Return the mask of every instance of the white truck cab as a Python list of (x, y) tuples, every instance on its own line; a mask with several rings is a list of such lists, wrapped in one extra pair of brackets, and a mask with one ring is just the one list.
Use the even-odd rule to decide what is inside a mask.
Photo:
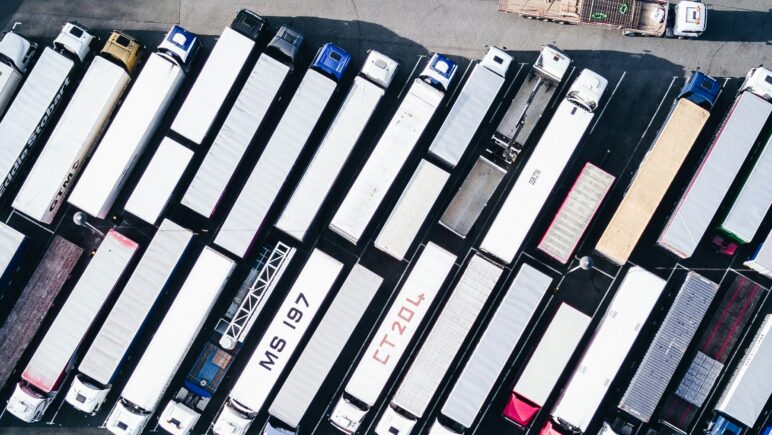
[(151, 415), (143, 411), (138, 409), (123, 399), (120, 399), (113, 410), (110, 414), (105, 422), (104, 427), (114, 434), (127, 435), (139, 435), (145, 426)]
[(681, 1), (674, 6), (675, 14), (673, 26), (673, 36), (680, 38), (697, 38), (706, 30), (707, 24), (707, 6), (698, 1)]
[(254, 416), (250, 416), (246, 410), (242, 411), (242, 407), (236, 402), (229, 397), (213, 423), (212, 432), (218, 435), (241, 435), (245, 434), (253, 421)]
[(62, 30), (53, 42), (55, 48), (66, 51), (76, 56), (82, 63), (90, 51), (90, 47), (94, 37), (87, 28), (74, 22), (69, 22), (64, 25)]
[(375, 431), (378, 435), (409, 435), (417, 422), (417, 419), (409, 418), (390, 405), (386, 407), (386, 410), (376, 426)]
[(41, 419), (49, 403), (54, 398), (51, 396), (45, 396), (38, 393), (32, 388), (26, 385), (23, 380), (16, 385), (13, 393), (9, 400), (6, 408), (10, 413), (23, 421), (30, 423)]
[(585, 110), (591, 113), (597, 109), (598, 105), (608, 83), (607, 79), (588, 69), (584, 69), (570, 87), (567, 94), (566, 99)]
[(334, 427), (347, 434), (352, 434), (357, 430), (368, 410), (369, 409), (362, 409), (347, 398), (347, 394), (344, 392), (343, 397), (340, 398), (335, 406), (331, 415), (330, 420)]
[(159, 418), (159, 426), (169, 433), (175, 435), (189, 434), (200, 418), (200, 414), (196, 411), (172, 399), (164, 409)]
[(561, 82), (572, 61), (566, 54), (556, 47), (551, 45), (547, 45), (543, 47), (537, 60), (533, 67), (540, 76), (548, 79), (552, 84), (556, 85)]
[(457, 432), (452, 430), (448, 428), (442, 424), (437, 420), (435, 420), (430, 429), (427, 435), (459, 435), (463, 432)]
[(379, 52), (374, 50), (370, 50), (363, 66), (360, 74), (382, 87), (387, 89), (396, 72), (398, 66), (397, 62)]
[(772, 102), (772, 71), (762, 66), (750, 70), (738, 92), (749, 91), (767, 101)]
[(37, 44), (32, 43), (22, 36), (12, 31), (6, 33), (0, 43), (0, 117), (1, 117), (17, 90), (28, 67), (33, 56), (37, 49)]
[(507, 72), (510, 65), (513, 60), (511, 56), (502, 50), (496, 47), (490, 47), (480, 62), (481, 65), (502, 77), (506, 77)]
[(82, 375), (79, 374), (74, 377), (72, 385), (67, 394), (65, 400), (74, 407), (79, 410), (86, 413), (93, 414), (97, 412), (104, 401), (110, 389), (100, 388), (90, 382)]

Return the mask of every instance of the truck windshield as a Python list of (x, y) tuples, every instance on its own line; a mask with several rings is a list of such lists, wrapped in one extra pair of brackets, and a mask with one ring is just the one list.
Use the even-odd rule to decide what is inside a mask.
[(597, 106), (597, 103), (593, 101), (588, 101), (582, 98), (580, 93), (577, 91), (572, 91), (574, 92), (569, 92), (566, 98), (567, 100), (572, 102), (584, 110), (591, 113), (594, 112)]

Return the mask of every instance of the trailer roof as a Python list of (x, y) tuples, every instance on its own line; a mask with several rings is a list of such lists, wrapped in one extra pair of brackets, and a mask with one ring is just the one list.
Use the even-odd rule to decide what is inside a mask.
[(269, 409), (269, 413), (293, 428), (297, 428), (302, 418), (347, 342), (383, 280), (384, 279), (357, 263), (350, 273), (319, 324)]
[(474, 165), (441, 217), (439, 223), (462, 238), (466, 237), (490, 198), (507, 172), (502, 168), (480, 155)]
[(43, 338), (21, 376), (27, 381), (44, 392), (50, 392), (58, 386), (61, 376), (106, 300), (115, 287), (139, 245), (114, 230), (110, 230), (107, 234)]
[(209, 247), (205, 247), (176, 296), (171, 306), (166, 312), (162, 321), (123, 390), (120, 396), (145, 410), (153, 412), (174, 374), (207, 317), (210, 310), (225, 284), (235, 264), (233, 261)]
[(309, 69), (276, 128), (231, 210), (219, 230), (215, 239), (217, 245), (240, 257), (244, 256), (273, 203), (325, 108), (336, 87), (336, 82), (314, 70)]
[(127, 350), (175, 268), (193, 236), (191, 232), (169, 220), (164, 220), (157, 231), (117, 300), (110, 311), (106, 319), (80, 364), (77, 370), (104, 385), (109, 385)]
[(441, 413), (467, 428), (471, 427), (496, 381), (524, 332), (526, 327), (551, 283), (553, 278), (524, 263), (498, 307), (450, 393)]
[(210, 217), (219, 201), (237, 166), (256, 132), (262, 123), (290, 69), (290, 67), (263, 53), (259, 58), (240, 93), (182, 199), (181, 203), (202, 216)]
[(0, 223), (0, 278), (6, 277), (6, 273), (10, 273), (9, 268), (17, 257), (26, 236), (20, 232), (1, 222)]
[(751, 258), (743, 263), (745, 266), (749, 267), (766, 276), (772, 278), (772, 230), (770, 232)]

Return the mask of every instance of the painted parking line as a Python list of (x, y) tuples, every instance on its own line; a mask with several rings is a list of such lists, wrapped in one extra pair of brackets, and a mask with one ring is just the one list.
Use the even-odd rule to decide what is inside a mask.
[(404, 92), (407, 87), (411, 82), (411, 80), (417, 68), (421, 62), (424, 57), (427, 57), (424, 55), (419, 55), (415, 64), (403, 86), (400, 91), (397, 97), (397, 100), (401, 99)]
[(601, 111), (590, 130), (589, 133), (591, 135), (595, 129), (601, 119), (607, 108), (610, 104), (618, 89), (620, 85), (624, 79), (627, 73), (628, 72), (624, 71), (620, 78), (616, 84), (610, 96), (606, 101)]

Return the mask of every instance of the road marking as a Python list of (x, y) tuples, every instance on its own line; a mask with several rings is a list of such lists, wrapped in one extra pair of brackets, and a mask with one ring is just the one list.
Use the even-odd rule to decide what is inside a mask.
[(591, 135), (605, 112), (605, 111), (610, 104), (615, 94), (623, 80), (626, 75), (626, 71), (624, 71), (613, 90), (609, 98), (599, 114), (590, 130), (589, 134)]
[[(634, 154), (643, 139), (646, 135), (654, 120), (659, 112), (673, 85), (678, 76), (673, 76), (669, 85), (660, 102), (650, 120), (646, 128), (642, 134), (638, 144), (634, 150), (632, 154)], [(626, 170), (627, 165), (625, 165)]]
[(401, 99), (403, 93), (408, 84), (411, 83), (411, 80), (418, 66), (422, 60), (425, 56), (426, 55), (419, 55), (417, 60), (411, 72), (399, 93), (397, 97), (397, 100)]
[[(53, 235), (54, 233), (53, 231), (45, 227), (36, 221), (32, 219), (21, 213), (15, 213), (19, 216), (23, 218), (28, 221)], [(13, 213), (12, 214), (16, 211), (15, 210), (11, 212)]]
[(465, 85), (464, 79), (466, 78), (471, 66), (476, 64), (478, 60), (474, 60), (468, 64), (461, 78), (461, 83), (457, 84), (451, 96), (451, 97), (446, 100), (445, 107), (448, 107), (451, 101), (454, 101), (454, 98), (457, 93), (462, 86), (462, 82)]

